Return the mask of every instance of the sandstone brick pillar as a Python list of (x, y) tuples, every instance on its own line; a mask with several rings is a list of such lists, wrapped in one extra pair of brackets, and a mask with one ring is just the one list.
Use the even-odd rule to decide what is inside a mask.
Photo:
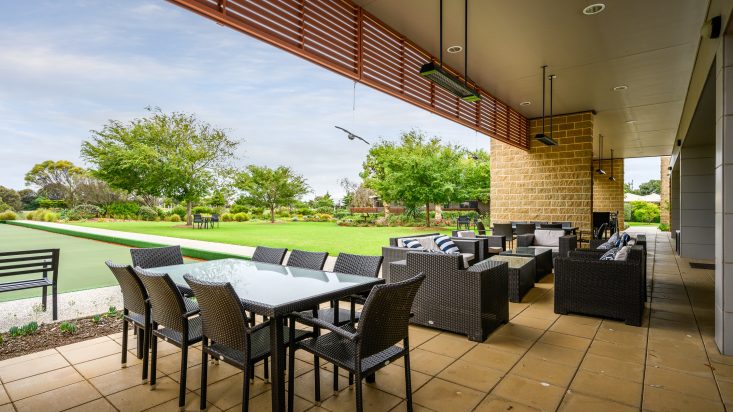
[[(624, 179), (624, 159), (614, 159), (612, 164), (611, 159), (601, 161), (601, 168), (607, 173), (604, 175), (593, 172), (593, 212), (618, 212), (618, 223), (620, 232), (624, 227), (624, 218), (623, 214), (624, 206), (624, 193), (623, 189)], [(598, 169), (598, 160), (596, 159), (592, 166), (593, 170)], [(609, 180), (612, 171), (616, 181)]]
[[(556, 146), (546, 146), (532, 137), (541, 131), (541, 119), (530, 120), (531, 147), (529, 152), (509, 146), (494, 139), (491, 140), (491, 218), (493, 222), (526, 221), (569, 221), (582, 230), (589, 230), (591, 225), (592, 182), (591, 161), (593, 154), (593, 112), (553, 116), (553, 136), (560, 144)], [(547, 121), (549, 131), (549, 118)]]
[(671, 207), (670, 188), (670, 172), (669, 168), (670, 164), (670, 156), (662, 156), (660, 159), (660, 184), (661, 188), (660, 199), (660, 223), (663, 224), (670, 225), (670, 211)]

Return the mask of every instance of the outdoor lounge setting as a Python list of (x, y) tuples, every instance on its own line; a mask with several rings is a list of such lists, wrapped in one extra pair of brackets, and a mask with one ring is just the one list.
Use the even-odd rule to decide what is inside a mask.
[(733, 249), (733, 79), (733, 0), (502, 1), (498, 0), (137, 0), (106, 2), (41, 0), (0, 4), (0, 79), (3, 144), (0, 194), (0, 411), (439, 411), (733, 411)]

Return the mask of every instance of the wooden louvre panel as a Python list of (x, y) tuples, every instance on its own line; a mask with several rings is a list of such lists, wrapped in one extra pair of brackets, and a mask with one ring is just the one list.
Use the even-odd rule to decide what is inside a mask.
[[(482, 100), (468, 103), (419, 75), (421, 65), (437, 59), (356, 5), (347, 0), (169, 0), (172, 2), (220, 23), (290, 52), (338, 73), (466, 126), (508, 144), (525, 150), (529, 149), (529, 124), (527, 119), (511, 107), (472, 84), (479, 92)], [(442, 67), (463, 81), (462, 76), (449, 66)]]

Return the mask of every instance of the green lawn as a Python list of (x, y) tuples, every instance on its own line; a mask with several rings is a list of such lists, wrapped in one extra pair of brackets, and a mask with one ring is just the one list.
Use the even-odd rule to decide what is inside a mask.
[(222, 222), (219, 228), (202, 230), (176, 226), (180, 223), (158, 222), (85, 222), (75, 224), (83, 226), (182, 238), (251, 246), (263, 245), (273, 247), (282, 247), (312, 251), (327, 251), (334, 256), (341, 252), (370, 255), (380, 255), (382, 246), (388, 245), (388, 239), (391, 237), (433, 232), (450, 233), (450, 229), (437, 230), (432, 228), (386, 227), (342, 227), (333, 222), (278, 222), (274, 224), (266, 222)]
[[(0, 252), (8, 251), (55, 248), (60, 248), (59, 293), (117, 285), (116, 280), (104, 263), (107, 259), (122, 264), (131, 264), (129, 248), (102, 242), (75, 237), (51, 233), (46, 231), (0, 224)], [(40, 288), (9, 292), (0, 294), (0, 301), (5, 301), (31, 297), (40, 297), (42, 292)], [(25, 275), (9, 278), (1, 278), (1, 282), (31, 277), (36, 279), (37, 275)]]
[(659, 223), (655, 223), (637, 222), (623, 222), (626, 224), (631, 227), (632, 226), (642, 226), (655, 227), (659, 226)]

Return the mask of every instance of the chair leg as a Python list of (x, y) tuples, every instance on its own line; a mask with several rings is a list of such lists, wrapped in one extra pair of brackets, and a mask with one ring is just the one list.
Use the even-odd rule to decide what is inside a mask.
[(151, 375), (149, 380), (151, 385), (151, 390), (155, 389), (156, 381), (157, 354), (157, 335), (152, 334), (152, 330), (150, 334), (151, 336), (151, 362), (150, 373)]
[(339, 390), (338, 372), (338, 368), (334, 363), (333, 368), (333, 391), (337, 393)]
[(187, 369), (188, 347), (187, 342), (183, 341), (181, 349), (181, 370), (180, 374), (179, 395), (179, 410), (183, 410), (185, 407), (186, 383), (187, 373)]
[(357, 371), (356, 375), (356, 379), (355, 383), (356, 387), (356, 408), (357, 412), (363, 412), (363, 406), (362, 383), (362, 378), (361, 373)]
[[(151, 337), (151, 326), (147, 325), (142, 332), (142, 336), (144, 341), (143, 346), (144, 350), (143, 353), (143, 364), (142, 377), (143, 383), (147, 383), (148, 379), (148, 366), (150, 353)], [(137, 337), (140, 339), (140, 336)]]
[[(288, 412), (294, 412), (294, 387), (295, 373), (294, 375), (295, 367), (295, 356), (296, 344), (292, 339), (289, 346), (288, 359), (288, 387), (287, 385), (288, 395), (287, 401), (288, 407)], [(291, 337), (295, 335), (295, 323), (294, 321), (290, 323), (289, 329), (290, 333), (289, 334)]]
[(133, 324), (134, 328), (133, 329), (135, 332), (137, 336), (137, 358), (142, 360), (143, 356), (143, 352), (145, 340), (144, 337), (144, 332), (143, 328), (139, 328), (136, 324)]
[[(208, 339), (204, 338), (202, 343), (202, 351), (201, 374), (200, 402), (200, 410), (206, 410), (207, 383), (208, 361), (208, 356), (206, 352), (203, 348), (208, 345)], [(246, 380), (245, 385), (246, 387)]]
[(242, 411), (243, 412), (247, 412), (249, 406), (250, 386), (249, 382), (254, 376), (254, 368), (249, 366), (254, 364), (247, 359), (247, 364), (244, 369), (243, 386)]
[(123, 318), (122, 344), (121, 364), (122, 368), (126, 368), (127, 358), (128, 336), (128, 327), (129, 327), (127, 319)]
[(410, 356), (409, 351), (407, 351), (404, 358), (405, 374), (406, 393), (406, 397), (407, 411), (412, 412), (413, 408), (412, 400), (411, 377), (410, 360)]
[(269, 381), (269, 358), (265, 358), (264, 361), (264, 377), (265, 381)]
[(42, 308), (44, 312), (47, 310), (47, 288), (48, 287), (44, 286), (42, 288)]
[(52, 293), (53, 313), (52, 318), (54, 321), (58, 319), (58, 314), (57, 293), (57, 285), (54, 283), (52, 287)]
[(316, 402), (320, 402), (321, 398), (320, 393), (320, 371), (319, 360), (318, 356), (314, 356), (314, 376), (315, 380), (314, 382), (315, 400)]

